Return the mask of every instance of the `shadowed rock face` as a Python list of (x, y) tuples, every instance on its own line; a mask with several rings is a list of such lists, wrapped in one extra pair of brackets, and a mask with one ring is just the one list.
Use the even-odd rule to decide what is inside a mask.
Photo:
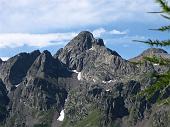
[[(38, 50), (31, 53), (21, 53), (4, 62), (0, 61), (0, 83), (0, 123), (6, 127), (88, 127), (147, 127), (168, 127), (170, 110), (168, 100), (170, 96), (170, 86), (164, 84), (160, 86), (153, 87), (157, 81), (162, 81), (166, 82), (169, 77), (160, 80), (158, 76), (153, 76), (156, 74), (161, 74), (166, 72), (169, 70), (169, 66), (164, 67), (161, 71), (159, 71), (162, 66), (153, 65), (153, 63), (147, 62), (140, 64), (134, 64), (134, 63), (124, 59), (115, 51), (113, 51), (105, 46), (102, 39), (95, 39), (91, 33), (87, 31), (83, 31), (74, 38), (62, 49), (58, 50), (56, 54), (53, 57), (50, 52), (46, 50), (41, 53)], [(165, 50), (152, 48), (145, 51), (133, 60), (142, 59), (143, 56), (158, 55), (165, 56), (169, 55)], [(64, 111), (64, 121), (59, 121), (60, 111)], [(163, 104), (162, 101), (166, 101)]]
[[(40, 123), (44, 121), (42, 121), (41, 122), (42, 117), (46, 117), (46, 115), (51, 115), (50, 118), (44, 118), (44, 120), (47, 124), (51, 125), (53, 117), (57, 119), (59, 115), (61, 110), (63, 109), (68, 92), (67, 90), (70, 84), (70, 79), (72, 75), (72, 72), (68, 71), (67, 68), (63, 67), (62, 63), (58, 60), (53, 58), (50, 52), (46, 51), (44, 51), (36, 58), (34, 62), (29, 69), (25, 78), (19, 85), (16, 89), (9, 94), (11, 100), (10, 105), (10, 109), (12, 109), (10, 120), (14, 118), (12, 116), (16, 116), (18, 120), (14, 122), (18, 125), (22, 125), (21, 121), (23, 122), (25, 126), (32, 126)], [(30, 114), (34, 112), (38, 116), (33, 116)], [(7, 126), (15, 126), (11, 124), (13, 123), (8, 123)], [(44, 115), (39, 115), (37, 114), (42, 113), (43, 111)], [(20, 112), (21, 108), (21, 107), (24, 112)], [(47, 114), (50, 113), (52, 114)]]
[(0, 122), (3, 122), (7, 116), (8, 114), (7, 107), (6, 106), (8, 105), (9, 101), (9, 99), (7, 95), (7, 91), (5, 86), (1, 79), (0, 80)]
[(2, 63), (2, 65), (0, 67), (0, 77), (6, 85), (8, 89), (9, 91), (10, 89), (10, 87), (16, 85), (20, 83), (26, 75), (27, 72), (30, 67), (33, 63), (36, 58), (37, 58), (39, 54), (40, 56), (40, 52), (37, 50), (30, 53), (21, 53), (17, 55)]
[(0, 66), (2, 63), (3, 62), (1, 58), (0, 59)]

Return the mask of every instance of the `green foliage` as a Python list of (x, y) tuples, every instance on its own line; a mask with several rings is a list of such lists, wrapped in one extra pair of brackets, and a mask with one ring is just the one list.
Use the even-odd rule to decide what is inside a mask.
[(170, 25), (166, 26), (163, 26), (157, 29), (151, 29), (149, 30), (154, 30), (163, 31), (161, 32), (165, 31), (169, 31), (170, 29)]
[(54, 116), (55, 110), (53, 109), (51, 109), (47, 111), (41, 111), (39, 115), (40, 117), (41, 115), (41, 121), (40, 119), (41, 123), (39, 124), (34, 125), (34, 127), (50, 127), (53, 119), (53, 114)]
[(168, 6), (168, 2), (165, 0), (156, 0), (157, 3), (161, 5), (160, 6), (162, 10), (160, 13), (166, 13), (170, 14), (170, 7)]
[(161, 66), (162, 65), (170, 65), (170, 60), (168, 59), (163, 58), (159, 56), (154, 56), (156, 55), (152, 56), (146, 56), (142, 58), (144, 59), (137, 62), (131, 61), (132, 64), (136, 65), (140, 65), (144, 64), (144, 62), (148, 61), (154, 64), (157, 64)]
[(68, 118), (64, 119), (63, 124), (62, 122), (62, 127), (69, 127), (67, 126), (74, 127), (99, 127), (100, 126), (101, 116), (101, 111), (97, 109), (95, 109), (89, 113), (86, 117), (86, 118), (83, 119), (79, 121), (73, 125), (69, 120)]
[(163, 57), (151, 56), (149, 57), (148, 55), (148, 57), (144, 57), (144, 60), (149, 61), (152, 63), (158, 64), (161, 65), (169, 65), (170, 64), (170, 60), (162, 58)]
[(133, 61), (131, 61), (129, 62), (135, 65), (141, 65), (145, 62), (143, 61), (137, 61), (139, 62)]
[[(153, 77), (157, 78), (157, 79), (156, 83), (155, 83), (139, 93), (138, 95), (141, 96), (146, 96), (147, 99), (149, 99), (158, 91), (162, 92), (166, 87), (170, 85), (170, 72), (167, 72), (167, 73), (160, 75), (153, 75)], [(156, 2), (160, 5), (161, 9), (161, 11), (159, 12), (150, 12), (153, 13), (161, 13), (161, 15), (162, 17), (167, 19), (170, 20), (170, 8), (167, 1), (163, 0), (156, 0)], [(141, 42), (149, 45), (152, 46), (170, 46), (170, 40), (161, 40), (163, 41), (157, 40), (152, 40), (150, 39), (146, 41), (141, 41), (135, 40), (133, 41)], [(161, 65), (170, 65), (170, 60), (159, 57), (154, 56), (152, 57), (144, 57), (145, 60), (154, 63)], [(169, 31), (170, 29), (170, 25), (166, 26), (163, 26), (157, 29), (153, 29), (151, 30), (156, 30), (164, 32), (165, 31)]]
[(157, 103), (160, 105), (170, 105), (170, 97), (163, 100), (161, 100)]
[[(153, 13), (161, 13), (161, 16), (166, 19), (170, 20), (170, 6), (169, 6), (167, 1), (165, 0), (155, 0), (160, 6), (161, 7), (161, 11), (159, 12), (150, 12)], [(133, 41), (141, 42), (147, 44), (151, 46), (158, 46), (156, 47), (160, 46), (162, 47), (163, 46), (170, 46), (170, 40), (154, 40), (148, 39), (147, 41), (143, 41), (135, 40)], [(169, 31), (170, 29), (170, 25), (166, 25), (168, 26), (163, 26), (157, 29), (150, 29), (152, 30), (156, 30), (164, 32), (165, 31)]]
[(151, 46), (157, 46), (155, 47), (162, 46), (160, 47), (165, 46), (170, 46), (170, 40), (161, 40), (163, 41), (157, 40), (152, 40), (150, 39), (146, 41), (133, 40), (133, 41), (140, 42), (147, 44)]
[(160, 92), (164, 90), (166, 87), (170, 85), (170, 72), (168, 72), (165, 74), (155, 76), (159, 79), (155, 82), (157, 83), (155, 83), (139, 93), (140, 96), (146, 96), (148, 100), (149, 99), (150, 99), (156, 91), (160, 91)]
[(75, 127), (98, 127), (100, 123), (100, 121), (101, 115), (99, 110), (96, 109), (90, 113), (87, 117), (79, 122), (78, 123)]

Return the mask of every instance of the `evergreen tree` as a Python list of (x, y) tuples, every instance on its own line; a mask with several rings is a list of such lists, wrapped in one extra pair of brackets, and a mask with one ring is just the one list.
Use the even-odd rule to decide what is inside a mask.
[[(149, 12), (152, 13), (160, 13), (160, 15), (164, 18), (168, 20), (170, 20), (170, 6), (169, 6), (167, 1), (165, 0), (155, 0), (160, 6), (161, 7), (161, 11), (157, 12)], [(134, 41), (142, 42), (147, 44), (151, 46), (158, 46), (156, 47), (160, 46), (162, 47), (163, 46), (170, 46), (170, 39), (166, 40), (154, 40), (148, 39), (147, 41), (143, 41), (135, 40)], [(155, 29), (151, 29), (151, 30), (155, 30), (163, 32), (169, 31), (168, 32), (170, 31), (170, 25), (166, 25), (168, 26), (163, 26), (159, 28)]]
[[(157, 12), (149, 12), (152, 13), (158, 13), (164, 18), (168, 20), (170, 20), (170, 6), (169, 6), (167, 1), (165, 0), (155, 0), (160, 6), (161, 7), (161, 11)], [(170, 46), (170, 39), (166, 40), (154, 40), (148, 39), (147, 41), (143, 41), (135, 40), (133, 41), (141, 42), (147, 44), (151, 46), (161, 47)], [(149, 61), (153, 63), (159, 64), (160, 65), (166, 65), (170, 66), (170, 60), (168, 59), (167, 59), (161, 57), (153, 56), (151, 57), (144, 57), (144, 60)], [(162, 26), (159, 28), (155, 29), (151, 29), (149, 30), (154, 30), (164, 32), (169, 32), (170, 30), (170, 25), (165, 25), (167, 26)]]

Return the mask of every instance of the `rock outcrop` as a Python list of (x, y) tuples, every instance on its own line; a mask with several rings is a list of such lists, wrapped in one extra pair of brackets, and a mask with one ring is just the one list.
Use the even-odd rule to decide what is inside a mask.
[(142, 52), (144, 53), (142, 53), (138, 56), (134, 58), (130, 59), (130, 61), (137, 62), (143, 60), (143, 58), (147, 56), (148, 57), (156, 56), (159, 57), (170, 59), (170, 55), (164, 50), (159, 48), (150, 48), (144, 51)]
[(74, 38), (63, 48), (58, 50), (53, 57), (50, 52), (46, 50), (41, 53), (37, 50), (31, 53), (21, 53), (4, 62), (0, 61), (0, 126), (7, 127), (152, 127), (168, 127), (170, 120), (169, 116), (170, 112), (170, 79), (169, 65), (158, 65), (146, 60), (140, 63), (136, 63), (142, 61), (144, 57), (153, 56), (160, 56), (169, 59), (169, 54), (165, 51), (161, 49), (152, 48), (145, 51), (140, 55), (130, 60), (126, 60), (120, 56), (117, 52), (106, 47), (102, 39), (95, 39), (91, 33), (87, 31), (83, 31)]
[(13, 86), (15, 86), (21, 82), (26, 75), (27, 72), (29, 68), (33, 63), (36, 58), (37, 58), (39, 54), (40, 56), (40, 52), (37, 50), (30, 53), (21, 53), (17, 55), (2, 63), (2, 65), (0, 67), (0, 77), (6, 86), (9, 92), (11, 88)]

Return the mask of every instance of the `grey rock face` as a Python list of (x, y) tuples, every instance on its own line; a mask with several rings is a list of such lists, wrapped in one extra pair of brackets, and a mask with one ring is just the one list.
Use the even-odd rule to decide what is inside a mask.
[[(38, 50), (31, 53), (21, 53), (0, 64), (0, 77), (2, 81), (0, 79), (0, 123), (5, 127), (80, 127), (78, 126), (90, 127), (148, 127), (152, 126), (157, 127), (168, 127), (168, 121), (170, 121), (168, 116), (169, 112), (169, 105), (170, 89), (168, 85), (163, 88), (164, 84), (160, 86), (153, 87), (155, 83), (160, 79), (154, 75), (167, 72), (168, 67), (159, 71), (161, 66), (156, 69), (156, 66), (149, 62), (145, 62), (141, 64), (134, 64), (134, 63), (124, 59), (115, 51), (113, 51), (105, 46), (102, 39), (95, 39), (91, 33), (87, 31), (83, 31), (74, 38), (63, 48), (57, 51), (57, 52), (53, 57), (48, 50), (41, 53)], [(145, 51), (142, 54), (135, 58), (135, 60), (142, 59), (143, 56), (154, 55), (168, 56), (169, 54), (165, 50), (152, 48)], [(56, 120), (59, 118), (61, 110), (64, 110), (64, 121)], [(146, 93), (152, 91), (152, 94), (147, 95)], [(161, 90), (155, 89), (160, 87)], [(164, 78), (163, 81), (167, 82)]]
[[(67, 90), (70, 83), (69, 82), (72, 75), (72, 72), (68, 71), (67, 68), (64, 68), (61, 62), (53, 58), (50, 52), (46, 51), (45, 51), (39, 55), (34, 62), (28, 71), (26, 77), (14, 91), (10, 93), (10, 99), (12, 100), (10, 103), (10, 109), (12, 109), (11, 116), (10, 118), (9, 116), (9, 122), (14, 116), (16, 117), (15, 124), (11, 123), (9, 123), (5, 126), (22, 126), (24, 123), (24, 126), (33, 126), (37, 124), (46, 124), (43, 126), (51, 126), (53, 122), (52, 119), (55, 118), (55, 119), (54, 123), (59, 116), (60, 112), (64, 107), (65, 101), (67, 97), (68, 92)], [(46, 118), (45, 119), (46, 115), (50, 115), (50, 118)], [(38, 115), (39, 116), (33, 116), (32, 113), (34, 113)], [(21, 108), (21, 107), (24, 112), (20, 112)], [(39, 115), (37, 114), (42, 114), (40, 113), (44, 113), (44, 115)], [(31, 124), (29, 122), (33, 121)]]
[(75, 70), (77, 66), (78, 60), (75, 60), (79, 54), (80, 54), (85, 51), (91, 48), (92, 46), (92, 42), (93, 44), (95, 40), (93, 36), (90, 32), (84, 31), (80, 33), (79, 34), (79, 35), (72, 39), (66, 46), (63, 50), (59, 50), (60, 53), (56, 53), (59, 55), (57, 55), (59, 60), (60, 60), (70, 68), (70, 69)]
[(144, 51), (142, 52), (144, 53), (142, 53), (138, 56), (134, 58), (130, 59), (130, 61), (138, 62), (139, 61), (143, 59), (143, 57), (144, 57), (148, 56), (146, 57), (155, 56), (165, 58), (166, 58), (170, 59), (170, 55), (164, 50), (159, 48), (150, 48)]
[(0, 80), (0, 122), (4, 122), (5, 120), (8, 115), (7, 106), (9, 102), (9, 99), (7, 95), (7, 91), (5, 86), (1, 79)]
[(57, 58), (67, 66), (68, 66), (70, 70), (77, 70), (79, 73), (81, 70), (81, 76), (82, 80), (91, 81), (107, 81), (122, 77), (128, 74), (131, 75), (133, 72), (133, 74), (137, 72), (137, 67), (132, 64), (126, 60), (125, 60), (115, 51), (113, 51), (105, 47), (104, 43), (102, 39), (95, 39), (92, 34), (86, 31), (79, 34), (72, 40), (68, 43), (64, 49), (60, 49), (56, 54), (55, 57)]
[(0, 67), (0, 77), (2, 80), (6, 85), (9, 91), (12, 85), (13, 86), (19, 84), (23, 79), (25, 77), (28, 70), (33, 63), (36, 58), (37, 58), (39, 54), (40, 56), (40, 52), (38, 51), (39, 50), (35, 51), (31, 53), (21, 53), (17, 55), (2, 63), (2, 65)]
[[(156, 57), (168, 60), (170, 60), (170, 54), (168, 54), (165, 50), (158, 48), (150, 48), (144, 51), (139, 55), (138, 56), (131, 59), (129, 61), (136, 63), (140, 63), (144, 61), (146, 61), (145, 57)], [(153, 66), (154, 69), (157, 73), (162, 74), (168, 71), (169, 69), (168, 70), (169, 66), (167, 65), (162, 65), (160, 66), (159, 64), (155, 64), (150, 62), (151, 63), (147, 62), (152, 66)]]

